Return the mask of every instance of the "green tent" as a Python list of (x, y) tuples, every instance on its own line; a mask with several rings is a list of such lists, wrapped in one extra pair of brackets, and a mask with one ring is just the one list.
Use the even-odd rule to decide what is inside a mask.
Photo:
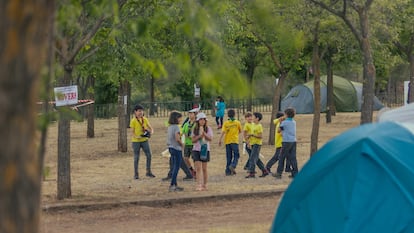
[[(338, 76), (333, 76), (334, 94), (334, 101), (337, 112), (356, 112), (361, 110), (362, 100), (362, 83), (354, 82)], [(283, 99), (281, 103), (281, 109), (283, 110), (289, 107), (294, 107), (297, 113), (313, 113), (314, 106), (313, 89), (314, 82), (311, 81), (304, 84), (298, 85), (292, 88), (289, 92)], [(321, 111), (326, 111), (327, 101), (327, 76), (322, 76), (320, 81), (321, 85)], [(382, 104), (375, 96), (374, 101), (374, 110), (380, 110), (383, 106)]]

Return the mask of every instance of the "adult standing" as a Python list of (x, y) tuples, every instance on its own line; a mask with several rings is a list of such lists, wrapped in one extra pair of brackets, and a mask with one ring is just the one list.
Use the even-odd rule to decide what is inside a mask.
[(217, 129), (221, 129), (223, 124), (224, 115), (225, 113), (226, 105), (223, 98), (220, 96), (218, 96), (216, 100), (216, 118), (215, 118), (217, 126)]
[(134, 118), (130, 121), (130, 126), (132, 134), (132, 138), (131, 138), (134, 155), (134, 179), (139, 179), (139, 175), (138, 168), (140, 153), (141, 147), (144, 152), (146, 156), (146, 176), (152, 178), (156, 177), (151, 171), (151, 160), (152, 156), (149, 141), (150, 136), (152, 135), (154, 131), (148, 119), (149, 118), (144, 117), (144, 108), (140, 105), (136, 105), (134, 108)]

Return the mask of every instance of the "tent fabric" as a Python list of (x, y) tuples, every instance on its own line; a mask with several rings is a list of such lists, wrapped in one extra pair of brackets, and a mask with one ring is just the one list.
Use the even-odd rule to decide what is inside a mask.
[(386, 111), (377, 116), (379, 122), (388, 121), (404, 122), (409, 123), (414, 123), (414, 103), (411, 103), (399, 108), (394, 109)]
[[(362, 84), (357, 82), (353, 82), (338, 76), (333, 75), (334, 93), (334, 101), (337, 112), (356, 112), (361, 110), (362, 100)], [(311, 81), (304, 84), (293, 87), (283, 99), (281, 103), (281, 109), (284, 110), (289, 107), (294, 107), (299, 114), (313, 113), (314, 106), (313, 81)], [(322, 76), (320, 81), (321, 85), (321, 110), (322, 112), (326, 111), (327, 101), (327, 76)], [(376, 96), (374, 98), (374, 110), (380, 110), (383, 106)]]
[(339, 232), (344, 233), (356, 232), (361, 233), (377, 233), (414, 232), (414, 187), (413, 183), (414, 171), (414, 125), (405, 125), (393, 122), (381, 122), (383, 123), (366, 124), (350, 130), (338, 136), (329, 142), (311, 157), (289, 186), (283, 197), (279, 206), (270, 232), (279, 233)]

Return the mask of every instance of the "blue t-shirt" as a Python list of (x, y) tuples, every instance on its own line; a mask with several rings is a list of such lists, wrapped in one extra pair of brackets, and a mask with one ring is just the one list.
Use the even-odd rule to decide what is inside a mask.
[(224, 102), (220, 102), (220, 100), (217, 104), (217, 108), (216, 115), (218, 117), (224, 117), (225, 111), (226, 106)]
[(282, 133), (282, 141), (285, 142), (296, 142), (296, 121), (291, 118), (285, 118), (287, 119), (282, 122), (281, 123), (279, 127), (281, 129)]

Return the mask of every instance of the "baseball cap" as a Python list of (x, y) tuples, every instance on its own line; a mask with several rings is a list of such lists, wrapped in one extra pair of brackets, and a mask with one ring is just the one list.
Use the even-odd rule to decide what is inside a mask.
[(197, 116), (196, 120), (199, 121), (201, 119), (207, 119), (207, 117), (205, 113), (201, 112), (197, 114)]
[(201, 105), (198, 105), (194, 104), (191, 110), (190, 110), (187, 112), (195, 113), (199, 112), (201, 109)]

